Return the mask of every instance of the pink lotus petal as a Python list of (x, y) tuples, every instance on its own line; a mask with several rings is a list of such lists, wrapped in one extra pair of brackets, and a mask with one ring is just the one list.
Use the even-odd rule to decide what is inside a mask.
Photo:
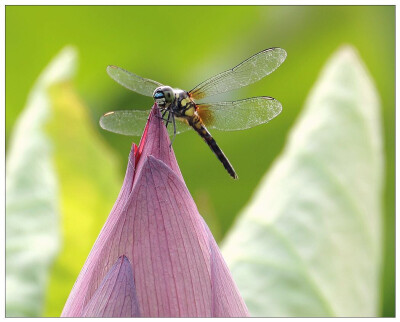
[(144, 164), (141, 174), (137, 179), (137, 196), (129, 206), (128, 211), (136, 214), (134, 224), (134, 251), (133, 258), (135, 279), (137, 283), (138, 296), (142, 311), (144, 316), (211, 316), (211, 298), (210, 257), (208, 241), (195, 205), (184, 184), (176, 174), (161, 161), (149, 156)]
[(184, 182), (173, 152), (169, 145), (169, 138), (165, 127), (159, 118), (160, 114), (158, 108), (154, 106), (139, 147), (134, 146), (130, 156), (124, 183), (117, 201), (98, 238), (73, 288), (61, 316), (82, 316), (85, 308), (94, 296), (106, 274), (119, 256), (125, 254), (132, 264), (134, 280), (141, 314), (145, 317), (200, 317), (223, 316), (248, 316), (248, 311), (223, 260), (215, 241), (199, 213), (195, 204)]
[(237, 317), (250, 316), (247, 308), (242, 297), (241, 297), (238, 289), (232, 278), (230, 272), (214, 238), (206, 223), (203, 221), (209, 240), (211, 259), (210, 258), (211, 266), (211, 277), (213, 288), (213, 310), (212, 317)]
[(127, 257), (121, 256), (106, 275), (103, 281), (83, 311), (83, 317), (139, 317), (140, 313), (133, 278), (132, 268)]

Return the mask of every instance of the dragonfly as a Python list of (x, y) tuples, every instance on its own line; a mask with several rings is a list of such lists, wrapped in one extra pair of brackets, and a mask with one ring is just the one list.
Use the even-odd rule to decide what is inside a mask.
[[(176, 135), (190, 129), (194, 129), (202, 138), (214, 153), (233, 179), (239, 178), (233, 167), (208, 130), (213, 129), (225, 131), (232, 131), (248, 129), (261, 124), (267, 123), (281, 112), (282, 106), (278, 100), (267, 96), (255, 97), (233, 101), (198, 103), (197, 101), (209, 97), (244, 87), (260, 80), (278, 68), (286, 58), (287, 54), (284, 49), (276, 47), (263, 50), (245, 60), (233, 68), (218, 74), (204, 81), (189, 91), (171, 87), (149, 79), (143, 78), (119, 67), (111, 65), (106, 68), (110, 77), (123, 86), (130, 90), (143, 95), (152, 97), (160, 110), (162, 118), (172, 138), (171, 145)], [(121, 110), (105, 113), (100, 120), (100, 126), (104, 129), (116, 133), (129, 136), (140, 136), (149, 115), (150, 110)]]

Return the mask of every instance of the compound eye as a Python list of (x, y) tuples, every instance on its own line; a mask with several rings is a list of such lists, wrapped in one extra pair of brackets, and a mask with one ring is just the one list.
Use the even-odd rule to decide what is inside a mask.
[(157, 98), (155, 99), (159, 98), (163, 98), (164, 96), (165, 95), (161, 92), (157, 92), (154, 94), (154, 98)]

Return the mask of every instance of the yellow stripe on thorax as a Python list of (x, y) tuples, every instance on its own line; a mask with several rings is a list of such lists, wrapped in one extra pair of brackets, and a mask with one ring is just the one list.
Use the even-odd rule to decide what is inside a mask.
[[(185, 116), (192, 117), (195, 115), (195, 107), (193, 106), (191, 106), (185, 110), (184, 113)], [(184, 105), (182, 103), (182, 106), (187, 106), (186, 105), (187, 103), (186, 101)], [(184, 101), (183, 99), (182, 102)]]
[(181, 102), (180, 101), (182, 107), (186, 106), (186, 104), (187, 104), (191, 101), (190, 98), (184, 98), (186, 99), (182, 99)]

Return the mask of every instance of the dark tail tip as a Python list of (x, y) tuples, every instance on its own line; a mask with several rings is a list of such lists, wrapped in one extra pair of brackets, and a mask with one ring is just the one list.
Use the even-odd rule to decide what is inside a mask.
[(231, 177), (235, 180), (239, 179), (238, 174), (237, 176), (236, 172), (233, 171), (233, 173), (229, 173)]

